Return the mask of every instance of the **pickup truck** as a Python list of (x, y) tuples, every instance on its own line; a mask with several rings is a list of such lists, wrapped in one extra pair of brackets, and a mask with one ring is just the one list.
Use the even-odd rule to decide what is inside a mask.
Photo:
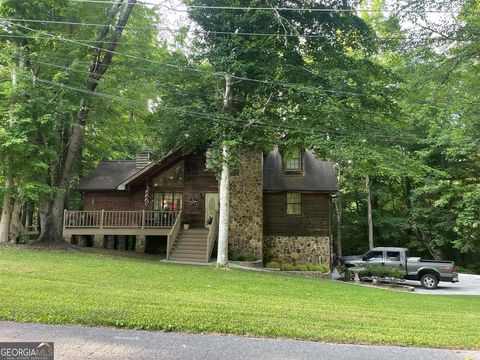
[(458, 276), (455, 265), (453, 261), (435, 260), (423, 260), (418, 257), (409, 257), (409, 252), (407, 248), (387, 247), (378, 247), (372, 249), (363, 255), (355, 256), (346, 256), (339, 259), (340, 263), (348, 267), (361, 267), (369, 265), (375, 265), (395, 267), (405, 270), (405, 279), (410, 280), (415, 280), (420, 281), (422, 286), (427, 289), (435, 289), (440, 281), (449, 282), (458, 282)]

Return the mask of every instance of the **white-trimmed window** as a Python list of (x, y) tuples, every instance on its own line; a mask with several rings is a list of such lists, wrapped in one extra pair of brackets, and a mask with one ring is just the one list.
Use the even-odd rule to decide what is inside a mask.
[(299, 149), (294, 149), (284, 152), (283, 157), (284, 172), (298, 172), (302, 171), (302, 151)]
[(286, 208), (287, 206), (287, 215), (301, 215), (302, 213), (302, 194), (300, 193), (292, 193), (288, 192), (287, 195)]

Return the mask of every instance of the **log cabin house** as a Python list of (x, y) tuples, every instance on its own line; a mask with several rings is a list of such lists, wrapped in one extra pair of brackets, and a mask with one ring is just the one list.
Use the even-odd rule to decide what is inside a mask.
[[(215, 253), (218, 225), (218, 181), (214, 173), (206, 170), (204, 151), (184, 152), (178, 148), (157, 162), (150, 162), (148, 151), (138, 154), (136, 160), (102, 162), (87, 178), (81, 179), (78, 188), (84, 195), (83, 211), (65, 211), (63, 234), (67, 242), (75, 241), (80, 245), (145, 252), (164, 252), (168, 260), (208, 262)], [(338, 189), (331, 162), (318, 160), (311, 150), (294, 151), (287, 156), (276, 149), (267, 154), (245, 153), (240, 156), (240, 166), (230, 174), (230, 184), (229, 259), (245, 258), (286, 263), (331, 264), (331, 197)]]

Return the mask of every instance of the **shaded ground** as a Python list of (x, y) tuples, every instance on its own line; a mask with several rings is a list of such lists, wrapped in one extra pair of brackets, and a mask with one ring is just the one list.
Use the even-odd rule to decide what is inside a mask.
[(81, 247), (63, 242), (57, 243), (48, 243), (32, 242), (28, 244), (0, 244), (0, 251), (2, 248), (11, 249), (19, 249), (37, 251), (61, 251), (78, 253), (95, 254), (118, 257), (132, 258), (156, 261), (164, 259), (166, 256), (159, 254), (153, 254), (141, 253), (133, 251), (129, 251), (88, 247)]
[(233, 336), (153, 332), (105, 328), (90, 328), (74, 326), (52, 325), (44, 325), (9, 322), (0, 322), (0, 341), (54, 341), (55, 359), (183, 359), (187, 360), (208, 359), (228, 359), (232, 360), (249, 359), (309, 359), (364, 360), (377, 359), (397, 360), (412, 359), (433, 359), (438, 360), (469, 359), (476, 360), (480, 359), (480, 353), (471, 351), (456, 351), (436, 349), (384, 346), (349, 345), (278, 339), (268, 339)]

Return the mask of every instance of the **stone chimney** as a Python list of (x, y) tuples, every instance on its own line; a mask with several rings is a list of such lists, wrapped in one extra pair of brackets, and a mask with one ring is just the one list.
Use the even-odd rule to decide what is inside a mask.
[(151, 162), (150, 158), (151, 156), (151, 151), (149, 150), (143, 150), (145, 151), (138, 152), (136, 156), (136, 168), (138, 169), (142, 169), (149, 165)]

